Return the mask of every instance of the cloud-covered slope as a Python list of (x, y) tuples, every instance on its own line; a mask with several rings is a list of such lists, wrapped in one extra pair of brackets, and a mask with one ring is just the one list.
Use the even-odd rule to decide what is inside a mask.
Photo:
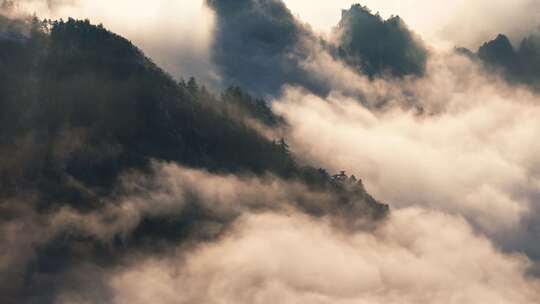
[(226, 84), (239, 85), (259, 95), (273, 95), (278, 94), (284, 84), (294, 84), (303, 86), (317, 93), (325, 94), (329, 91), (328, 85), (310, 73), (302, 66), (311, 54), (312, 50), (308, 45), (316, 42), (316, 38), (307, 27), (296, 20), (281, 0), (244, 0), (240, 1), (212, 0), (207, 3), (216, 12), (216, 26), (214, 32), (214, 40), (212, 48), (213, 58)]
[(514, 47), (506, 35), (500, 34), (494, 39), (481, 45), (476, 53), (467, 52), (473, 57), (480, 60), (488, 70), (499, 74), (510, 83), (515, 84), (527, 85), (530, 88), (536, 91), (540, 91), (540, 37), (536, 31), (522, 39), (518, 47)]
[(354, 180), (337, 181), (323, 170), (301, 165), (290, 152), (285, 140), (273, 141), (262, 135), (253, 125), (274, 126), (281, 123), (263, 101), (253, 98), (238, 88), (231, 88), (218, 98), (194, 80), (176, 82), (127, 40), (87, 21), (42, 22), (37, 19), (14, 20), (0, 17), (0, 142), (0, 242), (5, 245), (0, 250), (0, 303), (58, 303), (62, 294), (73, 294), (92, 303), (113, 303), (111, 286), (106, 283), (110, 270), (120, 270), (135, 264), (139, 257), (159, 256), (178, 246), (190, 246), (220, 238), (243, 213), (270, 211), (286, 214), (292, 210), (317, 218), (332, 218), (337, 227), (366, 228), (388, 215), (388, 208), (375, 200)]
[[(366, 8), (356, 4), (343, 13), (343, 17), (334, 34), (333, 42), (327, 41), (313, 32), (310, 27), (296, 19), (281, 0), (250, 0), (236, 1), (214, 0), (207, 3), (216, 13), (216, 21), (211, 52), (212, 57), (225, 84), (239, 85), (259, 95), (278, 96), (285, 85), (300, 86), (318, 95), (325, 96), (335, 89), (348, 93), (346, 89), (334, 85), (330, 80), (338, 78), (337, 74), (345, 70), (350, 74), (374, 76), (389, 74), (401, 76), (408, 75), (422, 75), (428, 54), (424, 46), (398, 16), (383, 21), (380, 16), (374, 15)], [(313, 69), (316, 65), (321, 69)]]

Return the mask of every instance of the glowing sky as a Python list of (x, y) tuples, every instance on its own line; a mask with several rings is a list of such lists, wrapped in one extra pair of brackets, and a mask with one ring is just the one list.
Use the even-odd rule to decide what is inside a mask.
[(386, 18), (392, 15), (400, 15), (412, 29), (418, 33), (426, 40), (432, 43), (445, 44), (450, 46), (459, 45), (476, 48), (478, 43), (490, 39), (499, 32), (509, 33), (515, 41), (540, 23), (540, 1), (536, 0), (466, 0), (444, 1), (420, 0), (344, 0), (322, 1), (298, 0), (284, 0), (289, 8), (303, 20), (311, 24), (316, 30), (327, 31), (338, 22), (340, 15), (340, 9), (344, 9), (355, 3), (360, 3), (369, 7), (372, 11), (377, 12)]
[[(411, 28), (432, 44), (451, 46), (462, 45), (469, 47), (477, 47), (480, 42), (488, 40), (501, 32), (508, 33), (515, 42), (540, 24), (540, 0), (470, 0), (442, 1), (420, 0), (331, 0), (283, 0), (298, 18), (312, 25), (315, 30), (321, 32), (329, 32), (339, 21), (341, 10), (349, 7), (356, 2), (367, 6), (375, 12), (379, 12), (384, 17), (395, 15), (401, 16)], [(46, 1), (36, 0), (27, 0), (38, 14), (56, 17), (65, 17), (69, 15), (81, 18), (87, 17), (97, 22), (107, 23), (114, 30), (122, 32), (125, 28), (115, 29), (115, 24), (121, 24), (131, 30), (142, 30), (158, 18), (167, 22), (174, 20), (183, 26), (200, 33), (206, 27), (210, 17), (200, 19), (203, 8), (203, 0), (158, 0), (154, 1), (138, 0), (117, 0), (113, 1), (101, 0), (58, 0), (53, 12), (46, 12)]]

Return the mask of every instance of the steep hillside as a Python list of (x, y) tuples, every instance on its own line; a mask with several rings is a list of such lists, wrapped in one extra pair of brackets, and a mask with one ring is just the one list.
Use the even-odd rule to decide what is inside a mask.
[[(87, 21), (76, 20), (43, 22), (36, 19), (21, 21), (1, 17), (0, 22), (0, 108), (0, 241), (17, 251), (17, 255), (5, 253), (6, 258), (19, 261), (0, 265), (0, 303), (53, 303), (66, 282), (78, 287), (87, 278), (71, 277), (73, 267), (114, 267), (124, 257), (142, 251), (157, 252), (162, 243), (204, 239), (200, 223), (213, 223), (221, 228), (211, 236), (219, 235), (239, 213), (221, 211), (208, 207), (216, 197), (205, 197), (204, 179), (217, 180), (216, 189), (230, 187), (226, 182), (231, 179), (239, 183), (254, 183), (266, 191), (266, 195), (239, 197), (235, 210), (249, 204), (261, 209), (277, 208), (282, 204), (271, 197), (283, 193), (296, 193), (285, 201), (291, 207), (313, 216), (342, 214), (353, 222), (362, 219), (369, 221), (382, 218), (388, 213), (388, 207), (377, 202), (360, 185), (348, 181), (337, 181), (324, 170), (298, 164), (284, 139), (269, 140), (252, 127), (253, 120), (269, 128), (283, 125), (283, 120), (271, 112), (264, 101), (253, 97), (236, 87), (227, 90), (218, 98), (194, 80), (176, 82), (127, 40)], [(117, 227), (129, 213), (113, 211), (131, 202), (134, 193), (159, 206), (164, 195), (183, 207), (174, 212), (141, 213), (127, 231), (114, 228), (106, 237), (67, 225), (58, 225), (58, 219), (66, 220), (66, 213), (83, 219), (72, 224), (88, 228), (97, 215), (99, 225)], [(27, 223), (18, 235), (29, 233), (27, 239), (36, 239), (22, 246), (11, 232), (18, 223)], [(176, 197), (176, 183), (195, 182)], [(163, 179), (171, 170), (180, 176), (178, 181), (171, 177)], [(93, 273), (95, 285), (103, 279)], [(133, 212), (142, 212), (139, 205)], [(37, 231), (44, 234), (37, 238)]]

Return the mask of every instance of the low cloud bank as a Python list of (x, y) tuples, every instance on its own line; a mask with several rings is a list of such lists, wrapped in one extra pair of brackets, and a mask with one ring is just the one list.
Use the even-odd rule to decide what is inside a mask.
[[(304, 302), (327, 303), (535, 303), (540, 295), (539, 279), (528, 274), (539, 274), (540, 246), (536, 242), (540, 233), (540, 145), (536, 139), (540, 129), (540, 98), (525, 88), (510, 85), (463, 56), (434, 52), (426, 64), (425, 76), (396, 78), (385, 75), (370, 79), (335, 58), (327, 48), (277, 0), (243, 0), (236, 3), (218, 0), (212, 2), (217, 15), (212, 54), (208, 48), (207, 28), (193, 30), (194, 41), (174, 40), (166, 29), (179, 29), (177, 15), (181, 2), (113, 2), (44, 3), (45, 16), (91, 17), (132, 38), (146, 49), (172, 73), (177, 60), (185, 60), (179, 73), (186, 74), (186, 63), (193, 64), (193, 73), (211, 82), (238, 81), (259, 92), (272, 94), (288, 86), (282, 97), (274, 102), (274, 110), (287, 120), (286, 138), (299, 161), (320, 164), (334, 171), (345, 169), (362, 178), (368, 191), (396, 208), (388, 218), (373, 222), (373, 206), (364, 191), (364, 198), (337, 205), (334, 193), (315, 191), (306, 185), (269, 176), (218, 175), (173, 164), (155, 164), (150, 175), (133, 172), (124, 176), (110, 195), (79, 211), (64, 204), (41, 213), (34, 192), (0, 200), (0, 242), (8, 245), (0, 250), (0, 301), (8, 303), (222, 303), (293, 303)], [(128, 7), (132, 8), (134, 22), (115, 23), (116, 16)], [(211, 55), (222, 69), (218, 74), (210, 66)], [(256, 46), (241, 44), (245, 33)], [(257, 17), (246, 24), (233, 17)], [(85, 187), (69, 180), (78, 191)], [(245, 59), (256, 66), (243, 66)], [(259, 73), (269, 67), (270, 75)], [(17, 163), (25, 164), (24, 154)]]
[(173, 164), (155, 163), (151, 175), (135, 171), (122, 177), (113, 194), (93, 204), (97, 207), (86, 210), (77, 210), (67, 206), (60, 206), (47, 212), (39, 211), (35, 197), (16, 197), (0, 200), (0, 241), (5, 245), (0, 252), (0, 299), (4, 303), (58, 303), (58, 297), (63, 294), (75, 294), (79, 300), (70, 300), (69, 303), (111, 303), (111, 287), (100, 283), (108, 277), (110, 272), (136, 266), (139, 259), (167, 257), (172, 250), (188, 253), (200, 243), (212, 244), (227, 236), (237, 219), (247, 214), (270, 213), (286, 216), (297, 213), (331, 222), (336, 229), (345, 231), (371, 229), (379, 223), (375, 216), (379, 207), (364, 197), (336, 198), (336, 193), (313, 190), (301, 182), (286, 181), (273, 176), (262, 177), (230, 175), (216, 175), (200, 170), (189, 169)]
[[(349, 168), (358, 176), (365, 178), (368, 190), (396, 208), (418, 207), (462, 216), (506, 250), (518, 252), (524, 251), (535, 260), (540, 257), (540, 246), (533, 245), (538, 236), (538, 200), (540, 192), (540, 159), (537, 155), (536, 135), (540, 130), (540, 98), (526, 89), (509, 85), (495, 76), (488, 75), (477, 65), (466, 58), (452, 54), (446, 55), (440, 54), (429, 63), (426, 77), (415, 81), (383, 82), (382, 90), (372, 87), (375, 98), (393, 92), (394, 105), (383, 111), (369, 111), (355, 100), (336, 95), (323, 99), (292, 87), (273, 107), (291, 123), (289, 138), (294, 151), (309, 161), (320, 163), (332, 169)], [(409, 103), (409, 98), (423, 111), (400, 106)]]
[[(522, 256), (501, 254), (484, 238), (475, 234), (463, 219), (436, 212), (430, 212), (412, 208), (396, 211), (387, 222), (372, 233), (361, 232), (347, 233), (335, 230), (328, 222), (315, 220), (296, 214), (285, 216), (271, 214), (245, 215), (236, 222), (232, 231), (219, 242), (200, 245), (187, 254), (173, 255), (165, 259), (145, 259), (136, 266), (111, 273), (107, 282), (112, 288), (112, 304), (131, 303), (240, 303), (356, 303), (476, 303), (480, 302), (501, 303), (534, 303), (540, 294), (539, 282), (524, 275), (529, 262)], [(75, 295), (64, 294), (62, 303), (71, 303)]]

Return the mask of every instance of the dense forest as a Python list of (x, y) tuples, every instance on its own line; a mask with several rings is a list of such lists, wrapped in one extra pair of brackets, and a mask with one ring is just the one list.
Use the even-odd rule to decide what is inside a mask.
[[(299, 164), (289, 149), (285, 138), (266, 138), (253, 127), (253, 121), (269, 129), (286, 127), (284, 120), (272, 112), (264, 100), (253, 97), (238, 87), (230, 87), (221, 94), (214, 94), (193, 78), (177, 81), (162, 70), (129, 41), (88, 20), (44, 21), (34, 18), (15, 20), (0, 16), (0, 194), (0, 221), (7, 223), (17, 222), (21, 210), (32, 209), (39, 215), (52, 214), (67, 206), (83, 214), (104, 208), (111, 199), (122, 194), (117, 185), (120, 177), (135, 171), (148, 176), (153, 174), (152, 163), (159, 161), (207, 171), (213, 174), (234, 174), (240, 176), (272, 176), (293, 183), (302, 183), (315, 192), (330, 194), (332, 208), (311, 205), (308, 200), (300, 198), (295, 207), (315, 216), (333, 212), (375, 219), (385, 217), (388, 207), (375, 201), (356, 180), (343, 174), (332, 176), (323, 169)], [(72, 265), (88, 262), (107, 265), (128, 252), (132, 253), (144, 243), (144, 248), (156, 250), (162, 242), (169, 240), (179, 241), (189, 236), (197, 220), (212, 217), (212, 211), (199, 206), (194, 199), (188, 211), (163, 217), (149, 217), (142, 220), (130, 239), (104, 244), (94, 237), (72, 231), (65, 231), (35, 249), (34, 257), (29, 265), (12, 265), (0, 277), (0, 303), (50, 303), (56, 294), (57, 282)]]
[[(256, 174), (272, 173), (286, 178), (302, 178), (310, 169), (299, 166), (287, 150), (285, 141), (269, 140), (261, 135), (244, 120), (253, 119), (271, 128), (284, 124), (283, 120), (273, 114), (264, 100), (254, 98), (237, 87), (229, 87), (218, 98), (193, 78), (176, 82), (128, 41), (86, 21), (42, 22), (35, 19), (29, 25), (29, 35), (9, 30), (18, 25), (3, 19), (3, 26), (9, 38), (2, 39), (2, 70), (8, 78), (2, 84), (2, 142), (4, 146), (17, 142), (18, 155), (32, 161), (26, 163), (26, 169), (11, 175), (9, 183), (21, 186), (32, 180), (31, 187), (41, 183), (40, 174), (51, 174), (60, 179), (63, 172), (91, 186), (107, 186), (124, 168), (143, 168), (151, 158), (178, 162), (192, 167), (205, 168), (213, 172), (250, 172)], [(1, 168), (6, 171), (17, 159), (13, 159)], [(62, 146), (67, 141), (78, 142), (72, 146)]]

